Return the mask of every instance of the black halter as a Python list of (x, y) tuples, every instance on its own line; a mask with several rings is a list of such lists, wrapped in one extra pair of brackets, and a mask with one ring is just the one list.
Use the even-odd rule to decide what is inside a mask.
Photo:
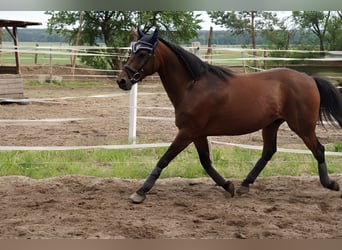
[(126, 64), (124, 65), (124, 69), (126, 72), (129, 78), (132, 83), (133, 84), (141, 80), (141, 74), (144, 70), (144, 68), (147, 64), (152, 56), (154, 56), (154, 53), (156, 48), (158, 44), (158, 40), (153, 44), (143, 41), (139, 41), (133, 44), (132, 47), (132, 54), (136, 54), (139, 50), (146, 50), (150, 52), (143, 62), (141, 66), (137, 69), (135, 69)]

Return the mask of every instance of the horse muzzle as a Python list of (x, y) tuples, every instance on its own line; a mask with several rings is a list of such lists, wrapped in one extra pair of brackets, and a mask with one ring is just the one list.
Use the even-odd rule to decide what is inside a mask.
[(118, 86), (123, 90), (131, 90), (133, 84), (130, 80), (123, 77), (122, 78), (118, 78), (117, 81)]

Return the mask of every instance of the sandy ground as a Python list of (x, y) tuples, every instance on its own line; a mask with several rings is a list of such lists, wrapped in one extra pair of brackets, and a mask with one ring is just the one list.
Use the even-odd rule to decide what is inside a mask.
[[(185, 238), (208, 239), (247, 239), (342, 238), (341, 224), (342, 202), (340, 193), (326, 190), (319, 185), (316, 177), (302, 177), (298, 178), (286, 177), (260, 178), (247, 196), (230, 198), (222, 189), (217, 187), (208, 179), (160, 179), (143, 204), (133, 205), (127, 198), (141, 182), (140, 180), (105, 179), (81, 176), (65, 176), (50, 179), (34, 180), (23, 177), (0, 177), (0, 213), (1, 223), (0, 232), (1, 238), (81, 238), (126, 239), (146, 238), (151, 239)], [(341, 184), (342, 175), (334, 176)]]
[[(135, 205), (128, 200), (129, 195), (141, 185), (143, 180), (128, 180), (112, 178), (100, 178), (80, 176), (66, 176), (40, 180), (36, 180), (18, 176), (0, 177), (0, 238), (97, 238), (124, 239), (147, 238), (151, 239), (182, 238), (240, 238), (270, 238), (274, 239), (303, 238), (342, 238), (342, 206), (341, 193), (327, 190), (321, 187), (317, 176), (259, 178), (247, 196), (230, 198), (222, 189), (214, 185), (211, 179), (183, 179), (179, 178), (159, 180), (143, 204)], [(28, 105), (0, 105), (0, 122), (1, 146), (53, 146), (66, 145), (70, 146), (116, 144), (127, 143), (128, 125), (129, 95), (114, 86), (102, 86), (96, 87), (80, 88), (56, 87), (32, 87), (25, 89), (25, 96), (35, 100)], [(137, 132), (138, 143), (171, 142), (177, 131), (171, 120), (150, 120), (146, 118), (153, 116), (173, 118), (173, 109), (162, 88), (157, 84), (144, 83), (140, 87)], [(284, 125), (280, 128), (278, 140), (280, 147), (303, 148), (301, 140)], [(214, 138), (227, 142), (243, 143), (261, 145), (260, 131), (246, 136)], [(328, 131), (319, 126), (318, 133), (321, 142), (328, 145), (335, 141), (341, 141), (341, 131), (331, 128)], [(118, 94), (110, 97), (86, 97), (100, 94)], [(334, 175), (335, 179), (342, 185), (342, 175)], [(237, 187), (241, 180), (232, 180)]]

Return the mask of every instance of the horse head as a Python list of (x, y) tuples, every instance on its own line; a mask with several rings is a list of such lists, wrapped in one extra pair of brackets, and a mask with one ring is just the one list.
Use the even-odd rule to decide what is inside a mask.
[(138, 41), (132, 44), (131, 54), (127, 62), (123, 67), (123, 69), (117, 79), (117, 82), (120, 88), (124, 90), (131, 90), (132, 85), (144, 79), (147, 75), (151, 75), (156, 71), (154, 68), (154, 61), (155, 51), (158, 44), (158, 32), (157, 28), (152, 35), (144, 34), (138, 27)]

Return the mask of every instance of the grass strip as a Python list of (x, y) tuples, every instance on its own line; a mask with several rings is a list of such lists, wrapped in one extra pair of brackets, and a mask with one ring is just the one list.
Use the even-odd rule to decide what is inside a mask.
[[(149, 148), (145, 149), (117, 149), (113, 150), (101, 149), (74, 150), (66, 151), (0, 151), (0, 176), (20, 175), (38, 179), (66, 175), (83, 175), (101, 177), (108, 177), (131, 178), (135, 179), (146, 178), (166, 149), (167, 148)], [(261, 152), (257, 150), (243, 149), (232, 147), (224, 147), (216, 145), (212, 147), (212, 158), (214, 166), (225, 178), (244, 178), (254, 165), (254, 164), (260, 156)], [(311, 155), (285, 153), (277, 152), (260, 176), (289, 176), (318, 175), (316, 160)], [(190, 178), (207, 177), (206, 173), (201, 166), (195, 148), (191, 145), (176, 157), (163, 172), (161, 178), (176, 177)], [(342, 158), (335, 156), (329, 156), (327, 159), (329, 173), (342, 173)]]

